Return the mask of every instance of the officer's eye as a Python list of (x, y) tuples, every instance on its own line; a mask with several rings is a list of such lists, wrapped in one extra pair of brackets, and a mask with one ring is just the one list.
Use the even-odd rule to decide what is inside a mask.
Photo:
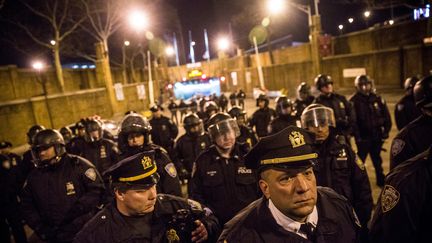
[(287, 174), (286, 176), (282, 176), (279, 180), (280, 183), (282, 184), (286, 184), (290, 183), (293, 179), (293, 177), (288, 176)]
[(313, 170), (311, 169), (309, 169), (304, 172), (303, 173), (304, 176), (308, 179), (312, 178), (313, 174)]

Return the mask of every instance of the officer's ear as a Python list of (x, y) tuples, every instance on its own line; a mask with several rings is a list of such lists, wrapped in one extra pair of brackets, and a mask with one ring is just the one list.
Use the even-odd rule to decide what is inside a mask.
[(125, 200), (124, 199), (125, 191), (121, 190), (121, 189), (116, 187), (115, 189), (114, 187), (114, 192), (116, 199), (120, 200), (121, 201)]
[(270, 192), (268, 182), (267, 183), (264, 179), (260, 179), (259, 182), (259, 186), (264, 196), (268, 199), (270, 198)]

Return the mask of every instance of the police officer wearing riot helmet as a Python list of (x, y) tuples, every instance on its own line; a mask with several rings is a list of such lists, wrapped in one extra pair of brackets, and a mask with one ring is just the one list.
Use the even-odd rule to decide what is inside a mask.
[(378, 95), (374, 92), (373, 81), (366, 75), (359, 75), (355, 80), (356, 93), (350, 98), (350, 101), (353, 105), (356, 115), (354, 135), (358, 151), (358, 155), (365, 164), (368, 153), (369, 154), (374, 165), (376, 177), (376, 184), (379, 186), (383, 186), (384, 182), (384, 175), (382, 165), (382, 159), (380, 155), (384, 141), (389, 137), (389, 133), (392, 125), (390, 115), (386, 103), (383, 98)]
[(148, 152), (141, 152), (123, 160), (109, 169), (105, 173), (110, 179), (115, 201), (100, 212), (79, 232), (74, 242), (80, 243), (103, 242), (201, 242), (214, 240), (219, 231), (217, 220), (211, 213), (197, 202), (166, 194), (157, 194), (156, 184), (160, 181), (157, 171), (157, 165), (154, 159), (154, 153)]
[(414, 76), (406, 79), (404, 85), (405, 93), (403, 97), (396, 103), (394, 112), (395, 118), (396, 123), (398, 130), (402, 130), (405, 126), (415, 119), (421, 115), (421, 111), (416, 107), (413, 94), (413, 89), (415, 85), (420, 79)]
[(311, 87), (305, 82), (301, 82), (297, 88), (297, 97), (295, 101), (294, 102), (294, 108), (298, 117), (300, 117), (304, 109), (308, 106), (313, 102), (315, 98), (311, 93)]
[(27, 224), (32, 228), (37, 236), (42, 240), (50, 242), (71, 242), (74, 236), (80, 229), (93, 215), (99, 205), (104, 192), (104, 188), (103, 183), (99, 174), (93, 165), (88, 161), (78, 156), (68, 154), (65, 149), (64, 141), (60, 133), (52, 129), (47, 129), (39, 132), (35, 135), (31, 149), (37, 169), (34, 169), (29, 175), (23, 189), (22, 198), (22, 211)]
[(204, 113), (204, 117), (200, 117), (203, 121), (205, 129), (209, 128), (207, 122), (210, 117), (215, 114), (218, 113), (219, 109), (218, 105), (213, 101), (207, 101), (204, 105), (203, 109), (205, 114)]
[(177, 168), (179, 172), (179, 176), (182, 181), (190, 179), (190, 176), (192, 172), (192, 167), (194, 162), (200, 153), (206, 150), (211, 144), (211, 140), (209, 135), (204, 131), (203, 124), (202, 120), (194, 113), (189, 113), (184, 117), (183, 123), (186, 133), (179, 137), (176, 143), (175, 147), (177, 163)]
[(10, 160), (10, 162), (12, 167), (17, 167), (20, 171), (20, 175), (21, 173), (22, 158), (18, 154), (11, 152), (12, 144), (12, 143), (8, 141), (1, 141), (0, 144), (0, 154), (7, 156)]
[(123, 159), (138, 153), (147, 151), (155, 154), (154, 155), (158, 172), (161, 178), (160, 182), (157, 185), (159, 192), (169, 194), (180, 196), (181, 194), (180, 183), (175, 166), (166, 151), (161, 147), (152, 143), (150, 140), (150, 134), (152, 127), (146, 118), (139, 114), (131, 114), (124, 117), (121, 123), (118, 138), (118, 143), (121, 153), (120, 157)]
[(74, 134), (75, 136), (71, 139), (70, 144), (70, 145), (66, 147), (69, 148), (69, 153), (78, 155), (82, 150), (82, 146), (83, 148), (85, 142), (85, 138), (84, 138), (86, 134), (85, 127), (84, 122), (85, 124), (85, 119), (80, 119), (80, 121), (76, 122), (75, 125), (74, 130)]
[(152, 128), (151, 131), (151, 136), (153, 143), (157, 144), (167, 150), (169, 154), (173, 154), (174, 141), (178, 134), (178, 129), (176, 125), (167, 117), (162, 114), (163, 108), (159, 105), (154, 105), (149, 109), (152, 113), (152, 117), (149, 122)]
[(430, 220), (432, 216), (432, 212), (430, 208), (432, 201), (430, 196), (432, 193), (432, 147), (429, 143), (429, 148), (416, 156), (405, 161), (390, 171), (386, 178), (385, 185), (378, 200), (370, 225), (370, 238), (372, 243), (390, 242), (394, 243), (413, 242), (431, 242), (430, 229)]
[(293, 104), (291, 100), (287, 97), (283, 95), (279, 96), (276, 100), (276, 109), (277, 117), (270, 122), (268, 129), (269, 134), (273, 134), (278, 132), (289, 126), (296, 126), (297, 124), (297, 117), (292, 113), (294, 112), (293, 108)]
[(240, 143), (244, 143), (248, 144), (251, 149), (258, 141), (258, 138), (256, 132), (251, 129), (251, 128), (247, 126), (247, 122), (246, 111), (245, 111), (238, 106), (234, 106), (228, 112), (231, 117), (236, 120), (238, 126), (240, 130), (240, 135), (235, 139)]
[(222, 112), (226, 112), (227, 110), (228, 102), (228, 98), (224, 95), (226, 94), (222, 93), (221, 94), (219, 97), (218, 101), (220, 108), (220, 109)]
[(414, 88), (414, 97), (417, 107), (422, 111), (422, 115), (410, 123), (396, 135), (391, 145), (390, 168), (391, 169), (395, 168), (399, 164), (409, 159), (426, 150), (432, 143), (432, 76), (428, 76), (417, 82)]
[(78, 155), (90, 161), (97, 169), (101, 173), (107, 169), (118, 161), (119, 161), (119, 152), (116, 144), (111, 140), (103, 138), (103, 132), (102, 125), (100, 121), (95, 119), (87, 119), (84, 123), (86, 133), (84, 137), (85, 142), (80, 146), (79, 151), (76, 151), (77, 155)]
[(208, 206), (219, 220), (221, 226), (230, 219), (239, 211), (253, 201), (259, 197), (256, 185), (256, 176), (255, 171), (245, 167), (243, 159), (248, 150), (248, 145), (236, 143), (236, 138), (239, 134), (239, 129), (235, 120), (225, 113), (217, 113), (210, 118), (208, 132), (214, 144), (205, 151), (199, 155), (194, 164), (191, 180), (189, 184), (189, 197)]
[(371, 216), (373, 201), (368, 176), (362, 161), (358, 160), (353, 150), (346, 142), (343, 136), (335, 134), (335, 120), (332, 109), (318, 104), (312, 104), (305, 109), (301, 117), (302, 127), (312, 132), (315, 136), (315, 141), (313, 145), (314, 150), (318, 152), (317, 164), (314, 169), (317, 185), (331, 188), (348, 199), (353, 206), (358, 216), (362, 226), (361, 235), (362, 242), (368, 242), (368, 233), (367, 224)]
[(63, 136), (66, 146), (66, 148), (67, 152), (71, 152), (71, 141), (73, 138), (73, 133), (71, 129), (69, 127), (65, 126), (61, 128), (60, 129), (59, 131), (62, 136)]
[(321, 104), (325, 106), (329, 107), (333, 109), (336, 121), (336, 133), (346, 136), (348, 143), (354, 129), (352, 126), (355, 124), (355, 112), (352, 106), (344, 96), (334, 92), (333, 85), (333, 81), (331, 77), (325, 74), (321, 74), (316, 77), (314, 82), (317, 90), (321, 92), (319, 96), (315, 99), (314, 103)]
[(328, 242), (337, 243), (358, 242), (358, 233), (360, 226), (354, 211), (345, 197), (341, 196), (329, 188), (316, 186), (316, 181), (313, 169), (317, 155), (311, 146), (313, 139), (307, 131), (298, 127), (290, 126), (280, 132), (261, 139), (258, 143), (245, 157), (247, 168), (252, 169), (257, 169), (260, 176), (259, 186), (265, 196), (253, 202), (245, 208), (226, 224), (218, 242)]
[(15, 243), (27, 243), (26, 236), (23, 226), (22, 215), (19, 206), (19, 196), (22, 185), (22, 180), (20, 169), (16, 165), (14, 166), (11, 158), (6, 155), (7, 154), (0, 153), (0, 195), (1, 193), (0, 202), (0, 242), (9, 243), (11, 242), (11, 232)]
[(270, 123), (270, 121), (276, 117), (276, 111), (271, 108), (269, 108), (269, 99), (266, 95), (262, 94), (257, 98), (256, 102), (256, 106), (260, 108), (254, 112), (251, 119), (249, 124), (251, 128), (255, 128), (256, 133), (259, 137), (263, 137), (268, 135), (268, 126)]
[[(35, 168), (33, 161), (33, 157), (32, 154), (31, 149), (30, 149), (25, 152), (24, 152), (21, 165), (20, 165), (23, 178), (23, 179), (27, 178), (28, 174)], [(31, 147), (32, 145), (34, 136), (40, 131), (45, 129), (45, 127), (41, 125), (36, 124), (31, 127), (30, 128), (27, 133), (27, 142)]]

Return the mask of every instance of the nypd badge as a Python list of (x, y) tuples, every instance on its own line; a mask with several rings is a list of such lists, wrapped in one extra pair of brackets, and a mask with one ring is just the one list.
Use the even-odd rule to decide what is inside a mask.
[(142, 166), (143, 164), (143, 169), (145, 170), (153, 166), (152, 159), (148, 156), (144, 156), (141, 161)]
[(391, 147), (391, 152), (392, 156), (395, 156), (399, 154), (403, 149), (405, 145), (405, 141), (404, 141), (400, 139), (394, 139)]
[(67, 182), (66, 185), (66, 194), (68, 195), (72, 195), (76, 193), (74, 187), (73, 182)]
[(304, 137), (301, 133), (297, 131), (293, 131), (289, 136), (289, 139), (293, 148), (299, 147), (306, 144), (304, 138)]
[(92, 168), (88, 168), (90, 169), (87, 169), (85, 173), (86, 177), (93, 181), (97, 180), (96, 179), (96, 171)]
[(175, 167), (173, 163), (168, 163), (165, 167), (166, 172), (172, 177), (175, 178), (177, 176), (177, 172)]
[(400, 194), (393, 186), (389, 185), (385, 185), (385, 186), (381, 195), (381, 206), (383, 213), (385, 213), (389, 211), (396, 206), (400, 198)]

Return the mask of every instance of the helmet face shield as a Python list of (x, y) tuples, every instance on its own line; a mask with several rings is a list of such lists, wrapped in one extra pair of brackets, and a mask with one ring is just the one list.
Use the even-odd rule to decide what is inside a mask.
[(302, 127), (308, 129), (306, 128), (315, 127), (322, 127), (329, 126), (336, 127), (336, 124), (333, 111), (331, 108), (325, 107), (315, 107), (317, 108), (308, 109), (304, 111), (301, 117), (301, 119)]
[(213, 125), (209, 126), (208, 131), (209, 134), (213, 141), (215, 141), (217, 137), (233, 132), (237, 138), (240, 134), (240, 131), (236, 121), (235, 120), (231, 118), (232, 119), (227, 119), (219, 122)]

